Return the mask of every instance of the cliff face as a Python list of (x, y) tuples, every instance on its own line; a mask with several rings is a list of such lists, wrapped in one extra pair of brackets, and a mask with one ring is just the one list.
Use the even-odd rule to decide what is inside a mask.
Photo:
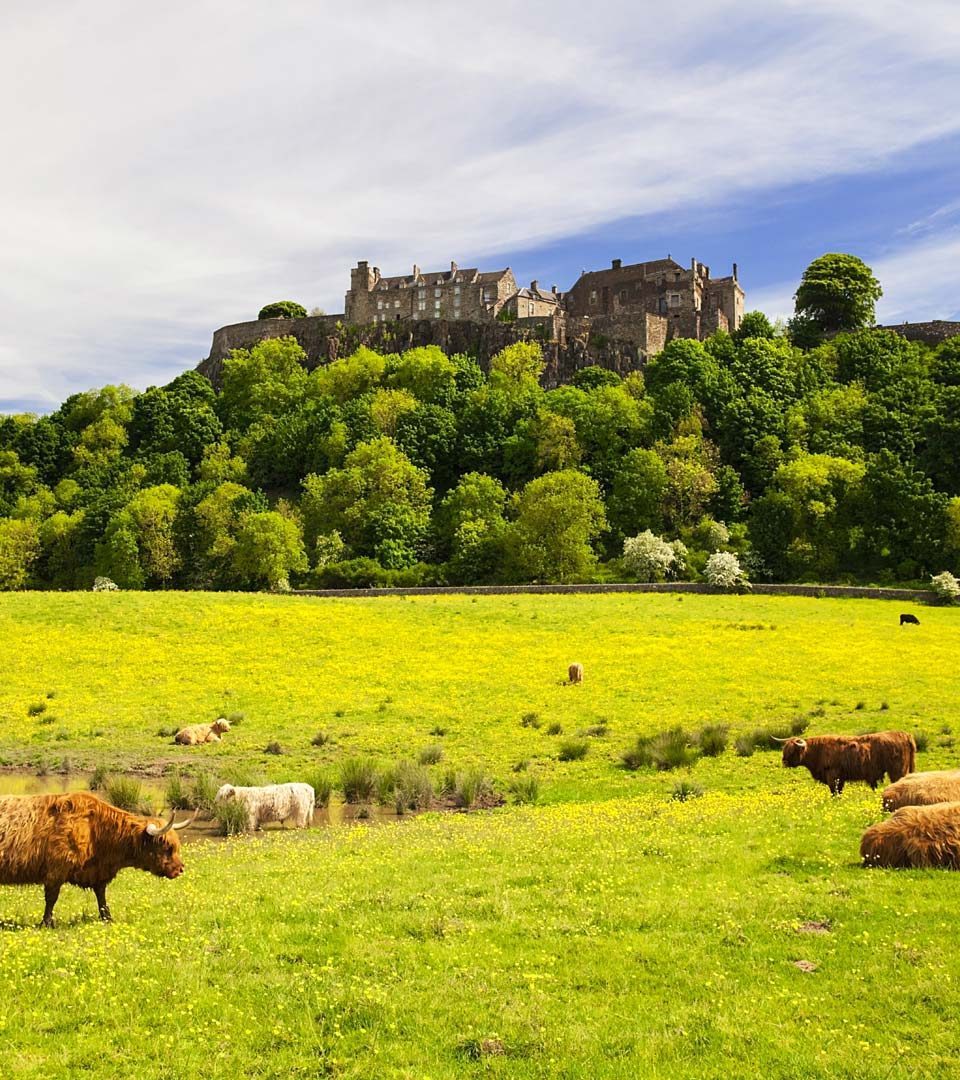
[(536, 341), (541, 345), (546, 363), (542, 381), (547, 388), (566, 382), (583, 366), (597, 365), (623, 375), (642, 366), (643, 354), (635, 343), (593, 330), (567, 328), (560, 319), (520, 319), (513, 323), (428, 320), (356, 327), (343, 324), (341, 316), (316, 316), (298, 319), (276, 319), (241, 323), (223, 327), (214, 333), (210, 354), (196, 369), (219, 386), (224, 358), (235, 348), (248, 348), (262, 340), (293, 335), (307, 354), (306, 367), (310, 369), (351, 354), (361, 344), (382, 353), (400, 352), (414, 346), (437, 345), (448, 354), (461, 353), (472, 355), (486, 371), (490, 358), (507, 345), (520, 341)]

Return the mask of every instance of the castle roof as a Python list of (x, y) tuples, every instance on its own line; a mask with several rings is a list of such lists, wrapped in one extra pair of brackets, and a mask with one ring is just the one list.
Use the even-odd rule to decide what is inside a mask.
[(481, 272), (476, 268), (461, 268), (433, 272), (421, 271), (415, 274), (386, 277), (379, 277), (374, 288), (386, 291), (397, 289), (455, 283), (472, 284), (494, 284), (511, 272), (509, 268), (495, 271)]
[(657, 274), (685, 270), (682, 266), (671, 258), (663, 259), (624, 265), (617, 265), (594, 271), (585, 271), (581, 274), (580, 281), (589, 278), (599, 279), (606, 276), (617, 277), (641, 275), (645, 277), (653, 276)]

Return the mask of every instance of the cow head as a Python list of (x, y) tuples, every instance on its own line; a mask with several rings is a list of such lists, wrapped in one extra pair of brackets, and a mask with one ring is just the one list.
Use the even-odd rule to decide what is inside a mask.
[(212, 731), (217, 734), (222, 734), (230, 730), (231, 726), (229, 721), (225, 718), (222, 717), (215, 720), (211, 726)]
[(215, 798), (215, 802), (219, 803), (223, 803), (236, 800), (236, 790), (234, 786), (230, 784), (223, 784), (218, 791)]
[(807, 744), (805, 739), (801, 738), (793, 737), (788, 739), (784, 742), (782, 754), (782, 763), (785, 767), (794, 768), (802, 765)]
[(157, 820), (149, 820), (143, 830), (141, 850), (143, 859), (139, 867), (157, 876), (172, 879), (179, 877), (184, 872), (184, 865), (180, 853), (180, 839), (176, 832), (192, 824), (197, 815), (186, 821), (174, 825), (175, 810), (166, 823), (161, 823)]

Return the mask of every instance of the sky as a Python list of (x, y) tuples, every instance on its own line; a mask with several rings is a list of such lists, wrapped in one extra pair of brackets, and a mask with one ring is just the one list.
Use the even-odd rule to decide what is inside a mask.
[(748, 308), (789, 317), (798, 279), (811, 260), (828, 251), (850, 251), (870, 264), (884, 289), (878, 322), (960, 317), (960, 4), (953, 0), (699, 0), (673, 6), (641, 0), (584, 5), (581, 0), (463, 5), (431, 0), (369, 0), (361, 6), (318, 0), (174, 0), (147, 6), (112, 0), (4, 0), (0, 58), (0, 112), (5, 162), (0, 179), (0, 411), (50, 411), (70, 393), (107, 383), (160, 385), (206, 357), (214, 328), (253, 318), (265, 302), (288, 298), (339, 313), (353, 264), (364, 258), (387, 274), (449, 266), (511, 267), (519, 280), (568, 288), (583, 270), (671, 255), (683, 264), (696, 256), (718, 277), (737, 261)]

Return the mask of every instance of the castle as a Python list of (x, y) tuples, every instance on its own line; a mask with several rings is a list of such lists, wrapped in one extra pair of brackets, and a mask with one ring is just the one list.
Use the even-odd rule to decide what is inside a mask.
[(416, 264), (409, 275), (386, 277), (363, 260), (351, 272), (351, 286), (345, 297), (345, 319), (349, 324), (362, 325), (431, 320), (483, 322), (535, 320), (549, 334), (550, 340), (562, 340), (570, 333), (594, 332), (634, 344), (645, 358), (658, 353), (671, 338), (686, 337), (702, 339), (719, 330), (736, 330), (744, 312), (744, 293), (738, 282), (736, 263), (730, 276), (711, 279), (709, 267), (693, 258), (688, 269), (669, 258), (625, 265), (617, 258), (607, 270), (584, 271), (567, 293), (542, 289), (536, 280), (527, 288), (519, 288), (510, 268), (491, 271), (461, 268), (452, 261), (449, 270), (423, 272)]
[(623, 374), (641, 367), (675, 338), (704, 339), (716, 331), (738, 329), (744, 312), (744, 293), (738, 282), (736, 263), (730, 276), (712, 279), (709, 268), (694, 258), (687, 268), (669, 258), (625, 265), (618, 258), (606, 269), (583, 272), (567, 292), (542, 288), (536, 280), (520, 288), (511, 269), (487, 270), (462, 268), (452, 261), (448, 270), (424, 271), (414, 264), (411, 274), (386, 277), (364, 260), (351, 270), (344, 314), (258, 320), (224, 326), (214, 333), (210, 354), (197, 368), (216, 383), (229, 352), (270, 338), (294, 336), (305, 351), (309, 369), (348, 354), (360, 345), (390, 352), (416, 346), (437, 345), (449, 353), (466, 352), (483, 365), (499, 350), (516, 341), (536, 340), (544, 355), (543, 385), (554, 386), (570, 380), (579, 368), (595, 364)]

